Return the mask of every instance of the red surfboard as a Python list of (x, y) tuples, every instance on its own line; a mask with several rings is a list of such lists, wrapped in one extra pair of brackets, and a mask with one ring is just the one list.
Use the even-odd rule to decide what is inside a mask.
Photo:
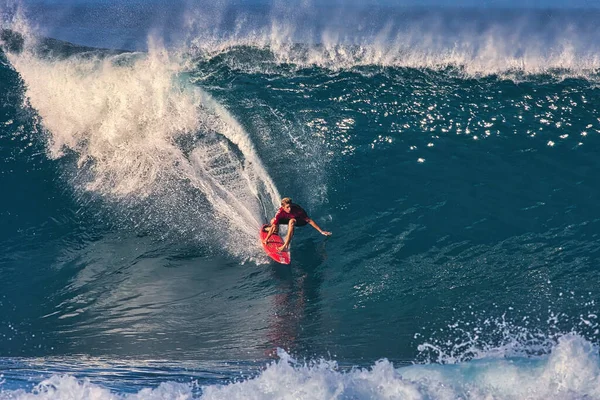
[(266, 245), (261, 242), (267, 237), (268, 232), (265, 232), (264, 227), (268, 225), (263, 225), (260, 230), (260, 237), (261, 243), (267, 255), (275, 261), (282, 264), (290, 264), (291, 260), (291, 256), (289, 250), (285, 251), (278, 251), (277, 248), (283, 245), (284, 241), (280, 236), (273, 234)]

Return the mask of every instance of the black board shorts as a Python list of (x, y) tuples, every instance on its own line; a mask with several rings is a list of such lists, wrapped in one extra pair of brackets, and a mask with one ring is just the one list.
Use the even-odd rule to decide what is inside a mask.
[[(296, 223), (295, 225), (299, 227), (304, 226), (308, 224), (306, 220), (298, 219), (296, 219)], [(288, 225), (290, 220), (286, 218), (281, 218), (279, 221), (279, 225)]]

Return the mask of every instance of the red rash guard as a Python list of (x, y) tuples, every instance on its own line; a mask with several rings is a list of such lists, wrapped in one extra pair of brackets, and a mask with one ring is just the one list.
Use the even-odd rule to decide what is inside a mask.
[(307, 224), (309, 220), (308, 216), (304, 209), (299, 206), (295, 204), (291, 204), (291, 209), (289, 213), (285, 212), (283, 208), (284, 207), (280, 207), (274, 218), (273, 225), (282, 224), (287, 224), (290, 219), (296, 219), (296, 224), (300, 226)]

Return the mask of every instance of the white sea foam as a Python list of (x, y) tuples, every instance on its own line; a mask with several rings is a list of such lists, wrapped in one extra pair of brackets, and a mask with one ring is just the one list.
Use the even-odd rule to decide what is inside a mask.
[[(469, 76), (491, 75), (556, 74), (563, 76), (594, 76), (600, 67), (597, 43), (600, 35), (590, 18), (585, 19), (585, 13), (567, 13), (556, 10), (550, 12), (500, 11), (493, 13), (470, 10), (415, 10), (390, 8), (387, 13), (380, 10), (323, 10), (313, 5), (308, 5), (293, 10), (273, 8), (266, 22), (239, 15), (235, 29), (217, 32), (209, 25), (201, 12), (189, 13), (186, 26), (196, 34), (191, 44), (209, 57), (220, 55), (238, 47), (247, 46), (269, 50), (277, 64), (295, 65), (300, 68), (315, 66), (336, 70), (365, 66), (372, 66), (439, 69), (454, 68)], [(231, 59), (236, 68), (268, 68)], [(339, 24), (338, 21), (354, 21), (350, 24)]]
[(322, 361), (312, 365), (294, 365), (286, 355), (277, 363), (270, 366), (256, 379), (221, 387), (214, 386), (204, 389), (204, 399), (235, 399), (240, 398), (273, 399), (293, 398), (300, 399), (458, 399), (565, 399), (600, 398), (600, 360), (597, 347), (576, 335), (566, 335), (561, 338), (549, 356), (526, 358), (502, 358), (495, 354), (490, 358), (484, 357), (479, 360), (451, 365), (429, 364), (396, 368), (384, 359), (368, 369), (355, 369), (348, 372), (338, 372), (335, 363)]
[(526, 358), (520, 357), (509, 358), (499, 357), (497, 353), (477, 360), (449, 365), (433, 364), (398, 367), (386, 360), (381, 360), (368, 368), (340, 369), (336, 362), (323, 360), (307, 363), (297, 362), (283, 351), (279, 352), (280, 360), (269, 365), (258, 376), (242, 381), (221, 385), (203, 386), (199, 395), (195, 384), (186, 384), (166, 382), (155, 388), (145, 388), (134, 394), (127, 394), (111, 391), (99, 384), (92, 383), (87, 379), (76, 379), (70, 375), (54, 376), (41, 382), (31, 390), (5, 390), (0, 392), (0, 399), (175, 399), (189, 399), (199, 396), (204, 400), (235, 399), (481, 399), (600, 399), (600, 360), (597, 347), (579, 336), (570, 334), (561, 337), (549, 355)]
[(166, 382), (153, 389), (145, 388), (134, 394), (121, 396), (99, 385), (91, 383), (89, 379), (78, 379), (69, 375), (55, 375), (37, 384), (31, 391), (21, 390), (6, 391), (0, 389), (0, 399), (29, 400), (36, 399), (59, 400), (63, 399), (66, 400), (88, 400), (92, 399), (97, 400), (113, 400), (120, 399), (143, 400), (183, 400), (192, 398), (192, 386), (184, 384), (172, 382)]

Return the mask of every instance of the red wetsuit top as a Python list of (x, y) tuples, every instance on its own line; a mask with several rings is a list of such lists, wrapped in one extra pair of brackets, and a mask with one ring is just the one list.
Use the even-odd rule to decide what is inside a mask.
[(274, 217), (273, 225), (282, 224), (287, 224), (290, 219), (296, 219), (296, 224), (300, 226), (307, 224), (309, 220), (308, 216), (304, 209), (299, 206), (295, 204), (291, 204), (291, 208), (289, 213), (284, 210), (281, 206)]

